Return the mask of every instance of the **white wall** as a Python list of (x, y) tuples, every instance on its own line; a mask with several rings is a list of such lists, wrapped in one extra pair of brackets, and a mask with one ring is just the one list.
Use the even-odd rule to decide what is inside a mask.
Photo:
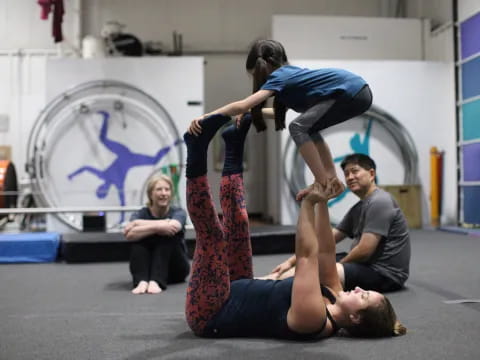
[[(154, 40), (162, 42), (166, 51), (172, 50), (172, 31), (183, 33), (184, 51), (205, 56), (205, 110), (209, 111), (229, 101), (235, 100), (250, 93), (251, 85), (244, 71), (244, 62), (246, 50), (251, 41), (260, 37), (271, 37), (272, 16), (276, 14), (381, 17), (393, 17), (396, 13), (397, 0), (243, 0), (93, 0), (64, 0), (66, 11), (63, 24), (65, 43), (61, 46), (64, 51), (76, 43), (79, 30), (82, 36), (89, 34), (98, 35), (103, 24), (110, 20), (117, 20), (127, 25), (126, 31), (138, 36), (142, 41)], [(44, 60), (9, 59), (1, 49), (56, 49), (51, 36), (51, 21), (40, 21), (40, 8), (34, 0), (1, 0), (0, 8), (0, 81), (0, 95), (0, 114), (9, 114), (11, 123), (18, 120), (20, 113), (27, 114), (30, 123), (39, 111), (37, 98), (43, 99), (44, 94), (36, 90), (43, 86), (44, 79), (33, 70), (35, 81), (29, 80), (34, 89), (28, 93), (31, 100), (21, 105), (17, 97), (20, 85), (16, 79), (12, 84), (9, 78), (34, 78), (16, 71), (25, 65), (15, 63), (31, 62), (36, 63)], [(265, 169), (275, 162), (269, 158), (272, 154), (268, 153), (265, 158), (257, 156), (265, 144), (265, 137), (261, 134), (253, 136), (251, 152), (251, 170), (246, 172), (247, 193), (252, 194), (249, 200), (249, 211), (264, 212), (276, 218), (275, 213), (278, 209), (275, 193), (265, 196), (278, 177), (276, 170)], [(442, 24), (451, 19), (451, 0), (408, 0), (406, 16), (413, 18), (431, 18), (434, 25)], [(28, 134), (28, 130), (17, 131), (13, 134), (0, 133), (0, 143), (13, 145), (14, 159), (23, 159), (24, 150), (19, 148), (20, 138)], [(426, 58), (440, 59), (450, 52), (442, 47), (449, 46), (448, 36), (426, 51)], [(81, 5), (81, 25), (76, 17), (77, 5)], [(275, 135), (267, 137), (267, 142), (275, 142)], [(23, 168), (23, 160), (16, 167)], [(213, 175), (211, 181), (216, 182), (217, 177)], [(464, 2), (474, 4), (476, 0)]]
[(424, 48), (425, 60), (451, 62), (453, 66), (455, 56), (454, 41), (454, 27), (452, 22), (446, 24), (430, 32), (430, 22), (424, 22)]
[(432, 28), (437, 28), (437, 27), (452, 21), (453, 9), (453, 0), (407, 0), (406, 10), (406, 16), (410, 17), (426, 19), (431, 19)]
[[(271, 33), (271, 17), (276, 14), (340, 16), (393, 17), (396, 13), (396, 0), (303, 0), (292, 1), (288, 0), (245, 0), (240, 2), (235, 0), (136, 0), (134, 6), (131, 0), (64, 0), (65, 14), (62, 28), (67, 43), (75, 43), (78, 29), (76, 21), (77, 5), (81, 5), (82, 20), (80, 29), (83, 36), (88, 34), (99, 35), (102, 25), (108, 20), (117, 20), (127, 25), (127, 31), (136, 35), (143, 41), (153, 40), (162, 42), (167, 50), (172, 50), (172, 33), (175, 29), (184, 35), (184, 46), (186, 51), (215, 51), (224, 50), (235, 51), (244, 50), (253, 39), (260, 37), (269, 37)], [(40, 8), (34, 0), (1, 0), (0, 5), (0, 49), (24, 48), (33, 49), (55, 48), (51, 35), (51, 18), (47, 21), (40, 20)], [(434, 28), (452, 20), (452, 0), (407, 0), (406, 16), (410, 18), (430, 18)], [(459, 0), (459, 20), (478, 10), (478, 0)]]
[[(168, 49), (172, 49), (172, 33), (175, 29), (184, 35), (185, 50), (230, 50), (237, 51), (244, 48), (255, 38), (270, 35), (270, 23), (272, 14), (311, 14), (373, 16), (390, 16), (387, 4), (392, 0), (364, 0), (360, 3), (356, 0), (300, 0), (296, 1), (284, 0), (245, 0), (240, 2), (235, 0), (134, 0), (64, 0), (65, 8), (63, 31), (67, 41), (74, 42), (76, 34), (75, 15), (77, 4), (81, 5), (83, 35), (91, 34), (99, 36), (101, 28), (106, 21), (117, 20), (127, 25), (127, 30), (137, 35), (143, 41), (153, 40), (163, 42)], [(0, 5), (0, 49), (23, 48), (55, 48), (51, 39), (51, 21), (40, 21), (40, 6), (33, 0), (1, 0)]]
[(273, 37), (279, 40), (285, 47), (290, 57), (305, 59), (397, 59), (422, 60), (422, 21), (418, 19), (402, 19), (359, 17), (338, 17), (311, 15), (274, 15), (273, 20)]
[(458, 0), (458, 21), (462, 21), (472, 16), (479, 11), (480, 11), (480, 2), (477, 0)]
[(90, 15), (85, 17), (84, 28), (86, 33), (98, 34), (101, 26), (106, 21), (115, 19), (128, 24), (128, 30), (136, 34), (143, 40), (158, 40), (163, 42), (171, 48), (172, 40), (172, 33), (175, 29), (183, 34), (185, 50), (214, 50), (225, 49), (238, 51), (245, 48), (254, 38), (269, 36), (271, 29), (270, 23), (272, 14), (311, 14), (373, 16), (381, 16), (380, 0), (362, 0), (361, 3), (355, 0), (300, 0), (296, 1), (286, 0), (245, 0), (241, 1), (231, 0), (209, 0), (205, 1), (189, 0), (136, 0), (134, 9), (130, 0), (104, 0), (98, 7), (98, 0), (84, 0), (84, 13)]

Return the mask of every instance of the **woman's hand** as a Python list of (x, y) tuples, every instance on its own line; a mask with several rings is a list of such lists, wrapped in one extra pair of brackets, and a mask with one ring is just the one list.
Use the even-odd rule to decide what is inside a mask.
[(139, 224), (137, 220), (135, 220), (126, 224), (126, 225), (123, 230), (123, 233), (126, 238), (127, 236), (127, 239), (130, 240), (128, 236), (131, 231), (134, 227), (138, 226)]
[(271, 272), (271, 274), (276, 274), (276, 278), (278, 278), (285, 272), (291, 269), (292, 267), (289, 261), (284, 261), (284, 262), (276, 266)]
[(125, 236), (135, 225), (135, 221), (132, 221), (130, 222), (125, 225), (123, 232)]
[(177, 224), (170, 219), (166, 219), (162, 225), (162, 234), (168, 236), (173, 236), (179, 231), (178, 226)]

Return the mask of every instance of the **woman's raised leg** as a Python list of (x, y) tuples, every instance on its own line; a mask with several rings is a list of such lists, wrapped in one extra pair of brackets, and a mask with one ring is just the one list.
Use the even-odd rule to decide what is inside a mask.
[(248, 215), (245, 202), (243, 178), (243, 161), (244, 145), (245, 139), (251, 124), (251, 119), (250, 115), (245, 115), (238, 129), (233, 123), (223, 131), (222, 136), (225, 142), (225, 161), (222, 175), (220, 193), (220, 200), (223, 213), (224, 232), (226, 240), (228, 244), (228, 259), (231, 281), (243, 278), (253, 278), (252, 255), (249, 227)]
[(202, 121), (202, 134), (197, 137), (187, 133), (183, 136), (188, 149), (187, 160), (187, 208), (196, 232), (196, 243), (190, 278), (187, 291), (186, 306), (186, 318), (190, 327), (196, 334), (201, 335), (208, 322), (220, 309), (229, 295), (230, 289), (230, 282), (227, 249), (227, 244), (225, 240), (222, 226), (218, 218), (208, 183), (206, 161), (208, 145), (218, 129), (231, 119), (223, 116), (212, 116)]

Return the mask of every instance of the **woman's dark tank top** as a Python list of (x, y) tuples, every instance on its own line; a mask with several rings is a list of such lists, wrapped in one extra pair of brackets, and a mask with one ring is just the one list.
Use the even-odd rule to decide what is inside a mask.
[[(270, 337), (301, 340), (311, 340), (317, 338), (324, 326), (316, 332), (307, 334), (294, 332), (287, 326), (287, 314), (291, 304), (291, 297), (293, 278), (289, 278), (281, 281), (269, 280), (247, 279), (234, 280), (231, 284), (230, 296), (221, 309), (208, 323), (202, 335), (208, 337)], [(329, 299), (331, 303), (335, 303), (335, 298), (328, 288), (322, 286), (322, 294)]]

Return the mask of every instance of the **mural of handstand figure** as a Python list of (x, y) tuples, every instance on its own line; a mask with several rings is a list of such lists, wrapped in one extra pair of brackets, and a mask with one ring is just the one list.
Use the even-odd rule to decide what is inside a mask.
[[(106, 148), (118, 156), (106, 169), (101, 170), (90, 166), (83, 166), (68, 175), (68, 179), (71, 180), (77, 176), (84, 172), (92, 173), (100, 179), (104, 181), (96, 190), (96, 194), (97, 198), (102, 199), (106, 197), (110, 188), (112, 185), (117, 189), (120, 205), (125, 207), (125, 181), (128, 171), (134, 167), (148, 165), (155, 165), (165, 156), (169, 153), (172, 147), (168, 146), (162, 148), (153, 156), (142, 154), (132, 152), (128, 147), (118, 142), (112, 140), (107, 137), (108, 125), (110, 114), (106, 111), (97, 111), (103, 118), (99, 139)], [(121, 211), (120, 224), (125, 220), (125, 214)], [(176, 140), (173, 145), (178, 145), (182, 140)]]

